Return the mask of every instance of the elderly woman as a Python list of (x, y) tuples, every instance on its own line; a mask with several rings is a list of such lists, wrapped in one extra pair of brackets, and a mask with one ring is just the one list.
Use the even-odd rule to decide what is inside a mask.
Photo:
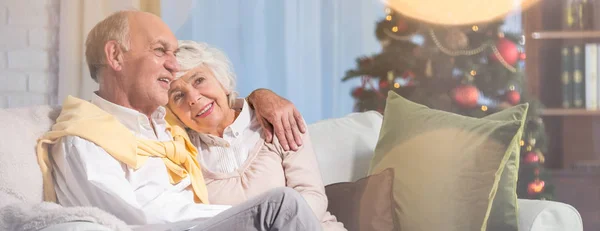
[(197, 158), (202, 168), (208, 191), (210, 204), (220, 204), (235, 205), (276, 187), (290, 187), (299, 192), (309, 204), (317, 218), (321, 219), (324, 230), (346, 230), (327, 210), (328, 203), (317, 162), (308, 133), (302, 135), (303, 145), (296, 151), (285, 151), (278, 142), (266, 142), (261, 131), (260, 123), (256, 118), (253, 110), (244, 99), (238, 98), (235, 90), (235, 76), (229, 61), (222, 52), (205, 44), (191, 41), (180, 41), (179, 52), (176, 56), (181, 67), (177, 79), (171, 83), (168, 106), (188, 130), (189, 138), (199, 151)]

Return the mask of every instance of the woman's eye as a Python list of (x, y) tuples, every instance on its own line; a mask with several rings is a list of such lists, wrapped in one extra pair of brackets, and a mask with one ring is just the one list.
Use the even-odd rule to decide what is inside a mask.
[(183, 94), (181, 93), (176, 94), (173, 98), (174, 100), (175, 101), (179, 101), (183, 96)]

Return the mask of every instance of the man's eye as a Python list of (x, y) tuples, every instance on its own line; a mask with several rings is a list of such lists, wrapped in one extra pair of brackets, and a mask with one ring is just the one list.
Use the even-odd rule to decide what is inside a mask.
[(161, 48), (155, 48), (154, 50), (156, 55), (161, 56), (165, 54), (166, 50), (164, 48), (160, 47)]

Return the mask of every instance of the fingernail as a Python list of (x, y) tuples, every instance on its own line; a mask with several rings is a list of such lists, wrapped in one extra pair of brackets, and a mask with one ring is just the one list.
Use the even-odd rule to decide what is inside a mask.
[(284, 148), (284, 150), (288, 151), (289, 150), (289, 146), (287, 145), (285, 145)]

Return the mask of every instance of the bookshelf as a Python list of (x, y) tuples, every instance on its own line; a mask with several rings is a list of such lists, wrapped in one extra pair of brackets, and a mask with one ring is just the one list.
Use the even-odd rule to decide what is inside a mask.
[(554, 108), (548, 108), (550, 109), (546, 109), (542, 110), (542, 116), (546, 117), (553, 116), (600, 116), (600, 110), (596, 110), (576, 109)]
[[(579, 165), (587, 163), (600, 163), (600, 110), (587, 110), (583, 108), (563, 108), (562, 104), (563, 98), (561, 76), (563, 66), (561, 52), (562, 47), (577, 44), (584, 44), (584, 50), (586, 43), (595, 43), (600, 44), (600, 24), (580, 29), (566, 29), (563, 17), (566, 11), (565, 3), (571, 0), (540, 0), (539, 2), (522, 12), (524, 32), (526, 39), (525, 51), (527, 55), (526, 64), (526, 73), (529, 91), (535, 96), (540, 99), (546, 108), (541, 111), (548, 137), (548, 150), (545, 154), (547, 167), (556, 171), (570, 169), (575, 165)], [(594, 5), (591, 9), (600, 8)], [(590, 20), (587, 22), (600, 21), (598, 20)]]
[(534, 39), (587, 39), (589, 38), (596, 39), (600, 38), (600, 31), (539, 31), (535, 32), (531, 32), (531, 38)]

